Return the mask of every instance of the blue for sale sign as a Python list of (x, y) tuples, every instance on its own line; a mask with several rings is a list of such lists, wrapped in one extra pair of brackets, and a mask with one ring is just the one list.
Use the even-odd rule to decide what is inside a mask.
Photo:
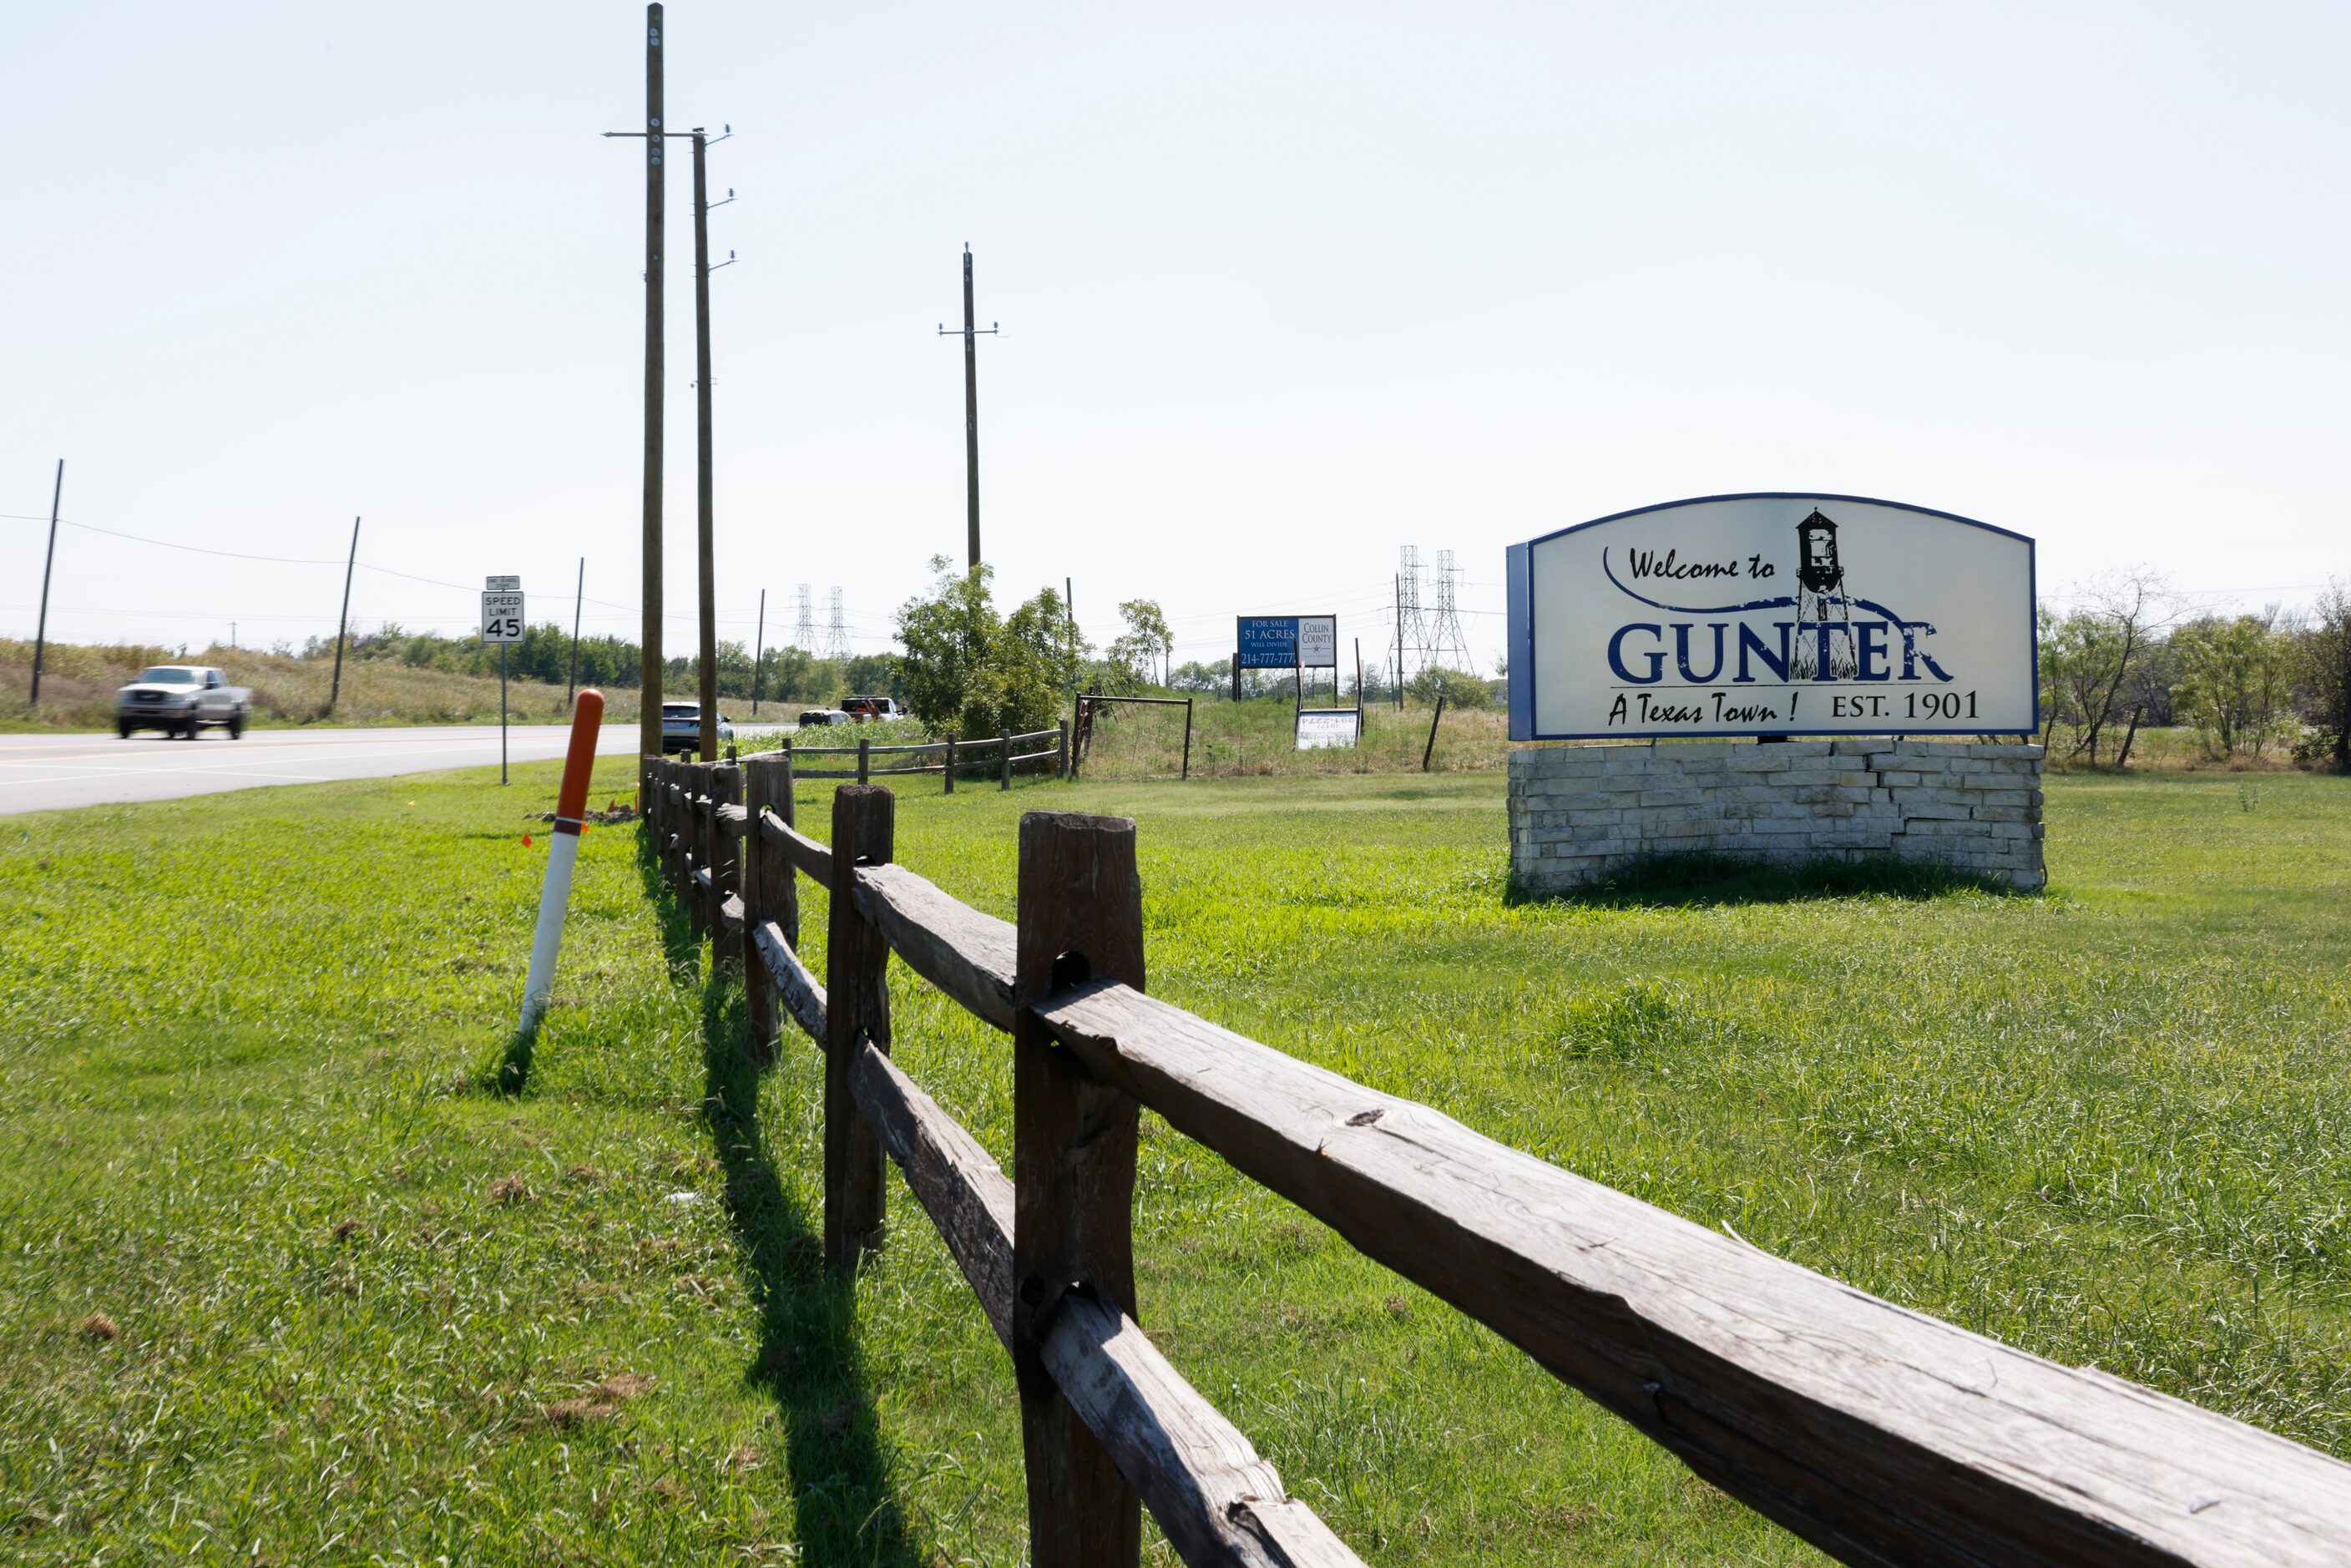
[(1292, 668), (1300, 663), (1298, 656), (1300, 617), (1243, 617), (1238, 620), (1238, 668)]

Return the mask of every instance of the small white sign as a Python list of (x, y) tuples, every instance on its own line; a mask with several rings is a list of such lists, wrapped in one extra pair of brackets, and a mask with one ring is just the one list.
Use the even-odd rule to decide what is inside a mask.
[(518, 575), (504, 575), (493, 574), (486, 576), (486, 591), (520, 591), (520, 580)]
[(1306, 668), (1337, 667), (1337, 635), (1335, 616), (1307, 616), (1298, 619), (1298, 664)]
[(524, 640), (525, 612), (525, 595), (519, 591), (484, 591), (481, 597), (481, 640), (486, 643), (518, 643)]
[(1354, 747), (1358, 741), (1360, 713), (1355, 710), (1307, 710), (1297, 715), (1295, 748), (1300, 750)]

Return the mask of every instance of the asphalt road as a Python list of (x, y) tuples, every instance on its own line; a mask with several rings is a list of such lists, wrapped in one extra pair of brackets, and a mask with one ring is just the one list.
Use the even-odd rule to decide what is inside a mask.
[[(496, 765), (499, 758), (499, 731), (493, 726), (384, 728), (252, 729), (233, 742), (224, 730), (205, 730), (195, 742), (169, 740), (144, 732), (124, 740), (110, 735), (0, 734), (0, 814), (108, 803), (153, 800), (270, 785), (377, 777), (446, 768)], [(518, 762), (560, 758), (568, 746), (568, 726), (512, 727), (507, 733), (509, 760)], [(636, 751), (639, 728), (633, 723), (602, 727), (598, 754), (629, 756)]]

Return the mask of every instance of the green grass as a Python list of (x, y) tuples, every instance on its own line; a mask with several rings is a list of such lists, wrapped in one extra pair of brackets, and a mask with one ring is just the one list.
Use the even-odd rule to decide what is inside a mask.
[[(893, 1177), (890, 1241), (851, 1288), (818, 1269), (818, 1061), (803, 1048), (761, 1076), (738, 1064), (739, 990), (712, 980), (650, 893), (629, 829), (589, 833), (558, 999), (518, 1096), (495, 1093), (543, 862), (518, 842), (553, 779), (530, 767), (504, 792), (485, 774), (327, 785), (0, 821), (0, 1552), (20, 1560), (1020, 1562), (1019, 1422), (1008, 1364), (928, 1223)], [(898, 857), (979, 906), (1010, 915), (1018, 812), (1053, 804), (1138, 817), (1152, 988), (1209, 1017), (1841, 1279), (2064, 1361), (2094, 1363), (2339, 1453), (2351, 1452), (2351, 1095), (2343, 1088), (2351, 1012), (2351, 780), (2053, 778), (2047, 896), (1912, 886), (1510, 903), (1499, 778), (1466, 775), (1065, 785), (901, 797)], [(1480, 1331), (1146, 1117), (1137, 1226), (1142, 1316), (1174, 1359), (1371, 1562), (1798, 1563), (1811, 1556)], [(1006, 1043), (893, 968), (898, 1057), (1002, 1158), (1009, 1150)], [(802, 818), (825, 833), (824, 791), (809, 786)], [(599, 796), (627, 789), (623, 762), (599, 771)]]

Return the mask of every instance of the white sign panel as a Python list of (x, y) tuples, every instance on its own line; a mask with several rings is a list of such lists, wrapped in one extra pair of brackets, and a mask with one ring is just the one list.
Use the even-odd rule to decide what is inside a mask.
[(525, 595), (519, 591), (495, 591), (481, 594), (481, 641), (487, 643), (518, 643), (524, 640), (525, 612)]
[(1300, 750), (1354, 747), (1358, 740), (1360, 715), (1354, 710), (1305, 710), (1297, 714), (1295, 748)]
[(1599, 518), (1509, 550), (1510, 732), (1513, 739), (2034, 733), (2038, 727), (2033, 542), (2027, 537), (1951, 515), (1881, 500), (1830, 495), (1763, 494), (1677, 502)]
[(486, 576), (486, 591), (520, 591), (520, 580), (518, 575), (501, 575), (495, 574)]
[(1303, 616), (1298, 620), (1298, 664), (1309, 668), (1337, 667), (1337, 635), (1335, 616)]

